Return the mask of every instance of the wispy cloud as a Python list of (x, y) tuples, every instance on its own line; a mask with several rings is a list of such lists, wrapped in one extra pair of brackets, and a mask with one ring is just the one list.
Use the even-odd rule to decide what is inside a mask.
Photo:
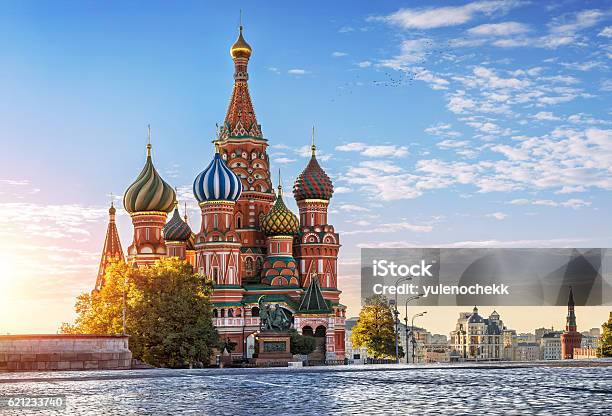
[(460, 25), (470, 21), (479, 15), (490, 15), (497, 12), (505, 12), (511, 9), (519, 6), (522, 2), (509, 0), (507, 1), (476, 1), (460, 6), (418, 8), (411, 9), (409, 8), (401, 9), (387, 16), (381, 16), (371, 17), (369, 21), (381, 21), (407, 29), (431, 29), (443, 27)]
[(397, 157), (395, 158), (403, 157), (409, 154), (407, 146), (387, 145), (371, 145), (361, 142), (351, 142), (336, 147), (335, 150), (343, 152), (356, 152), (362, 155), (375, 158), (378, 157)]

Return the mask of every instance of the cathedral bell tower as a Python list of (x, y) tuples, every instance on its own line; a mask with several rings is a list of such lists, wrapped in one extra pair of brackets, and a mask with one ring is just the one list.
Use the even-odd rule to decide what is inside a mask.
[(242, 275), (248, 280), (257, 280), (265, 256), (266, 246), (266, 238), (260, 229), (259, 217), (268, 212), (274, 201), (274, 194), (269, 172), (269, 159), (266, 151), (268, 144), (257, 121), (248, 86), (248, 64), (253, 50), (243, 37), (243, 28), (241, 25), (238, 38), (229, 50), (234, 63), (234, 87), (224, 123), (220, 128), (217, 141), (220, 156), (229, 168), (233, 170), (240, 179), (243, 186), (242, 194), (236, 202), (234, 224), (242, 245), (240, 264)]

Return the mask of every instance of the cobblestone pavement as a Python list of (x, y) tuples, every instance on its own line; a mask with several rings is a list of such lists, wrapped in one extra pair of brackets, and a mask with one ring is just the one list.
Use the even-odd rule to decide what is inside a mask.
[(437, 414), (470, 415), (494, 414), (513, 415), (537, 414), (546, 415), (610, 415), (612, 407), (612, 367), (516, 367), (495, 366), (489, 367), (469, 366), (448, 368), (375, 366), (344, 366), (335, 368), (281, 369), (175, 370), (151, 370), (0, 374), (0, 398), (15, 394), (40, 395), (66, 395), (66, 408), (58, 411), (23, 411), (0, 409), (0, 414), (133, 415), (161, 414), (234, 415), (364, 415)]

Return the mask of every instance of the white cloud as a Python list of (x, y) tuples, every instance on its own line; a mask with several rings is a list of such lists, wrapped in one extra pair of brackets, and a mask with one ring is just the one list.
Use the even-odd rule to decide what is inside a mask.
[(406, 146), (386, 145), (370, 145), (360, 142), (352, 142), (342, 145), (336, 146), (335, 150), (343, 152), (357, 152), (364, 156), (371, 157), (394, 157), (398, 158), (408, 155), (408, 149)]
[(567, 207), (574, 209), (578, 209), (582, 207), (590, 206), (592, 202), (585, 201), (581, 199), (570, 199), (566, 201), (561, 203), (562, 206)]
[(470, 98), (466, 98), (465, 91), (459, 90), (451, 95), (449, 100), (447, 104), (447, 108), (453, 113), (460, 114), (464, 113), (468, 110), (475, 108), (475, 102)]
[(371, 66), (373, 62), (366, 60), (358, 63), (356, 64), (361, 68), (367, 68)]
[(406, 231), (420, 233), (428, 233), (433, 230), (433, 226), (429, 225), (421, 225), (415, 224), (405, 221), (399, 221), (401, 222), (385, 223), (379, 224), (375, 227), (368, 227), (367, 229), (343, 231), (342, 235), (368, 234), (387, 234)]
[(574, 14), (554, 19), (549, 24), (549, 34), (538, 39), (538, 46), (550, 49), (555, 49), (561, 46), (576, 44), (580, 41), (580, 37), (578, 36), (578, 32), (596, 25), (604, 15), (600, 10), (584, 10)]
[(561, 120), (560, 118), (556, 116), (551, 112), (539, 112), (533, 116), (534, 119), (544, 121), (556, 121)]
[(288, 70), (288, 74), (293, 75), (304, 75), (308, 73), (309, 72), (304, 69), (299, 69), (295, 68), (297, 69), (290, 69)]
[(343, 26), (337, 31), (340, 33), (349, 33), (354, 31), (356, 30), (352, 27), (348, 26)]
[(424, 61), (427, 49), (431, 46), (432, 40), (425, 38), (413, 39), (403, 41), (400, 48), (400, 53), (392, 58), (380, 60), (380, 66), (387, 67), (398, 70), (408, 70), (410, 64), (412, 64)]
[(480, 14), (490, 15), (496, 12), (504, 12), (519, 5), (519, 1), (475, 1), (461, 6), (433, 7), (413, 9), (401, 9), (387, 16), (382, 16), (370, 18), (369, 20), (383, 21), (407, 29), (428, 29), (458, 25), (463, 24), (471, 20)]
[(497, 220), (502, 220), (506, 218), (507, 216), (508, 215), (502, 212), (495, 212), (493, 213), (487, 214), (486, 217), (493, 218)]
[(434, 136), (441, 137), (457, 137), (461, 136), (461, 133), (453, 130), (451, 124), (447, 123), (438, 123), (425, 129), (426, 133)]
[(352, 191), (352, 189), (348, 187), (340, 186), (336, 187), (334, 187), (334, 194), (344, 194), (351, 193)]
[(348, 53), (344, 52), (336, 51), (332, 53), (332, 57), (341, 57), (348, 56)]
[(446, 140), (445, 140), (441, 141), (436, 144), (439, 148), (444, 149), (451, 149), (464, 147), (468, 145), (469, 145), (469, 141)]
[(612, 26), (607, 26), (600, 32), (599, 32), (597, 36), (603, 37), (610, 38), (612, 37)]
[(280, 164), (288, 164), (296, 161), (296, 159), (293, 159), (285, 157), (282, 157), (274, 159), (274, 162)]
[(494, 24), (483, 24), (467, 30), (470, 35), (481, 36), (505, 36), (521, 34), (527, 33), (530, 30), (528, 26), (522, 23), (509, 21), (511, 22), (496, 23)]
[(337, 207), (342, 211), (349, 212), (368, 212), (371, 210), (361, 205), (347, 204), (341, 204)]

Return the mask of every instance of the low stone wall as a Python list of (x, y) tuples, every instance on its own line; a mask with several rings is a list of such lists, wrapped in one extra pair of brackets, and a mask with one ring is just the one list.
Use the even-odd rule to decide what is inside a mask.
[(131, 367), (132, 354), (128, 349), (128, 335), (71, 335), (67, 334), (49, 335), (0, 335), (0, 371), (46, 371), (69, 370), (122, 369), (127, 369)]

